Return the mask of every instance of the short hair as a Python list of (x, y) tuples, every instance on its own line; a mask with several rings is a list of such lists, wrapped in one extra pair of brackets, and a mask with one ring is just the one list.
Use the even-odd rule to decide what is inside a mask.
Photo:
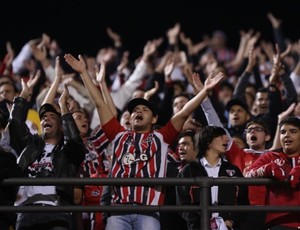
[(183, 92), (179, 94), (174, 96), (172, 99), (172, 104), (173, 104), (175, 99), (178, 97), (186, 97), (189, 101), (191, 98), (190, 94), (186, 92)]
[(279, 125), (280, 129), (284, 124), (285, 126), (285, 124), (294, 126), (300, 129), (300, 119), (298, 117), (294, 116), (289, 116), (285, 118), (279, 123)]
[(226, 88), (230, 89), (230, 91), (234, 92), (234, 88), (233, 84), (226, 80), (222, 81), (221, 81), (220, 85), (220, 89), (222, 89)]
[(4, 85), (11, 85), (13, 88), (15, 92), (16, 93), (20, 92), (19, 91), (15, 83), (11, 81), (7, 80), (9, 81), (4, 81), (0, 83), (0, 87)]
[(261, 126), (262, 128), (263, 126), (264, 131), (267, 135), (271, 135), (271, 133), (270, 128), (268, 124), (261, 115), (259, 115), (257, 116), (252, 118), (246, 125), (246, 130), (250, 125), (255, 124), (257, 124)]
[(193, 143), (194, 148), (197, 153), (198, 151), (198, 144), (199, 136), (198, 138), (199, 132), (197, 132), (193, 130), (184, 130), (182, 131), (181, 131), (178, 137), (178, 142), (181, 138), (186, 137), (188, 137), (186, 136), (190, 137)]
[(261, 88), (258, 88), (256, 93), (268, 93), (269, 92), (268, 88), (264, 87), (259, 87)]
[(217, 126), (206, 126), (200, 131), (198, 147), (199, 151), (198, 156), (199, 157), (205, 156), (204, 155), (208, 149), (208, 145), (216, 138), (227, 134), (224, 128)]

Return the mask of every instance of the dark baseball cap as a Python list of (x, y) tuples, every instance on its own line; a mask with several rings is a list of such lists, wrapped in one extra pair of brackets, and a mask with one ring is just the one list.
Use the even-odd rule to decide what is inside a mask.
[(250, 112), (247, 105), (245, 103), (238, 99), (231, 99), (226, 105), (226, 110), (229, 112), (232, 106), (237, 105), (238, 105), (243, 108), (246, 112), (250, 114)]
[(143, 105), (147, 107), (152, 111), (153, 115), (154, 116), (158, 115), (157, 114), (153, 105), (148, 100), (141, 98), (135, 98), (131, 100), (130, 100), (128, 104), (127, 109), (129, 112), (131, 114), (136, 106), (141, 105)]
[(61, 113), (56, 110), (54, 106), (49, 103), (46, 103), (42, 105), (39, 111), (39, 114), (40, 120), (46, 112), (51, 112), (55, 114), (59, 117), (61, 117)]

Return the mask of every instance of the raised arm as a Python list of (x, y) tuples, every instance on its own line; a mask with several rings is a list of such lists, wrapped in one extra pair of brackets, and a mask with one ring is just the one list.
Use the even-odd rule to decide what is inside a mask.
[(79, 60), (74, 57), (73, 55), (69, 54), (65, 54), (64, 56), (65, 60), (73, 69), (79, 73), (83, 81), (85, 86), (88, 90), (90, 95), (94, 102), (102, 125), (106, 124), (109, 120), (113, 118), (113, 114), (110, 109), (108, 105), (106, 104), (102, 95), (99, 90), (93, 82), (87, 71), (86, 64), (82, 56), (80, 55), (78, 56)]
[(186, 120), (192, 113), (198, 107), (208, 94), (208, 93), (215, 85), (219, 83), (224, 76), (224, 74), (220, 72), (217, 74), (210, 74), (206, 80), (204, 86), (199, 92), (199, 93), (194, 96), (191, 100), (186, 103), (182, 109), (171, 118), (171, 121), (174, 127), (175, 127), (177, 131), (181, 131), (184, 123)]
[(110, 93), (105, 80), (106, 70), (106, 65), (104, 61), (103, 62), (102, 60), (100, 69), (99, 71), (97, 66), (96, 68), (97, 82), (99, 83), (103, 97), (105, 101), (105, 102), (109, 107), (114, 116), (117, 117), (118, 112), (117, 111)]
[(287, 110), (284, 111), (278, 115), (278, 119), (277, 123), (278, 123), (272, 146), (271, 147), (269, 150), (274, 150), (278, 149), (282, 147), (280, 141), (280, 130), (279, 125), (282, 120), (291, 115), (292, 115), (296, 106), (296, 103), (292, 103)]
[(42, 105), (46, 103), (48, 103), (53, 104), (56, 98), (57, 92), (62, 79), (62, 70), (60, 66), (60, 58), (58, 57), (56, 57), (55, 64), (55, 76), (54, 80), (51, 85), (49, 90), (46, 95), (42, 103)]

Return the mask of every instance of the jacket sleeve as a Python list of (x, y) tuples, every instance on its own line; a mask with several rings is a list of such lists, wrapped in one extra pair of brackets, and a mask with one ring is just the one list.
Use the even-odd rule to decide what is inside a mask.
[[(238, 190), (237, 193), (236, 204), (239, 205), (250, 205), (249, 199), (248, 196), (248, 185), (243, 185), (241, 184), (237, 186)], [(232, 215), (232, 221), (235, 223), (239, 223), (246, 217), (245, 215), (247, 214), (243, 213), (235, 212)], [(239, 171), (237, 177), (243, 177), (242, 172)], [(238, 170), (237, 168), (236, 170)]]
[(86, 150), (83, 142), (82, 139), (79, 134), (79, 131), (73, 118), (71, 114), (71, 113), (62, 116), (62, 120), (64, 136), (64, 139), (66, 147), (66, 152), (68, 157), (75, 165), (79, 166), (82, 162), (84, 159)]
[(285, 155), (286, 154), (281, 153), (271, 152), (267, 152), (262, 155), (256, 160), (254, 162), (246, 171), (245, 177), (264, 178), (270, 178), (270, 176), (266, 171), (266, 166), (270, 164), (272, 162), (276, 162), (276, 164), (281, 165), (282, 168), (286, 168), (291, 166), (290, 165)]
[(13, 102), (13, 104), (8, 122), (9, 133), (10, 135), (10, 142), (13, 149), (16, 150), (17, 155), (20, 155), (22, 151), (26, 146), (29, 138), (32, 136), (25, 122), (26, 122), (27, 115), (29, 106), (28, 102), (23, 98), (21, 97), (16, 97)]
[[(183, 186), (176, 186), (176, 201), (177, 205), (190, 205), (195, 204), (195, 200), (197, 200), (197, 198), (193, 198), (193, 194), (195, 194), (195, 193), (191, 191), (198, 190), (198, 194), (200, 192), (199, 188), (197, 189), (196, 186), (185, 185)], [(185, 221), (186, 221), (188, 226), (192, 228), (192, 226), (196, 228), (196, 226), (200, 227), (200, 211), (198, 212), (180, 212), (180, 214)], [(178, 174), (178, 178), (192, 177), (191, 172), (189, 165), (187, 165), (187, 166), (183, 168), (181, 172)]]

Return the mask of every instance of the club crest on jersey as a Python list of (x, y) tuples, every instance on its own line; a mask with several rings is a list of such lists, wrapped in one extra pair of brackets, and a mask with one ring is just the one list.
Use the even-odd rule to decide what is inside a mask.
[(124, 165), (129, 165), (135, 162), (142, 161), (146, 161), (148, 160), (148, 156), (144, 153), (141, 154), (139, 158), (135, 158), (135, 156), (134, 155), (130, 153), (126, 153), (122, 158), (122, 160), (121, 160)]
[(279, 166), (283, 166), (285, 163), (286, 162), (282, 159), (275, 159), (274, 162), (275, 163)]
[(228, 175), (232, 177), (235, 173), (235, 170), (233, 170), (227, 169), (226, 172)]

